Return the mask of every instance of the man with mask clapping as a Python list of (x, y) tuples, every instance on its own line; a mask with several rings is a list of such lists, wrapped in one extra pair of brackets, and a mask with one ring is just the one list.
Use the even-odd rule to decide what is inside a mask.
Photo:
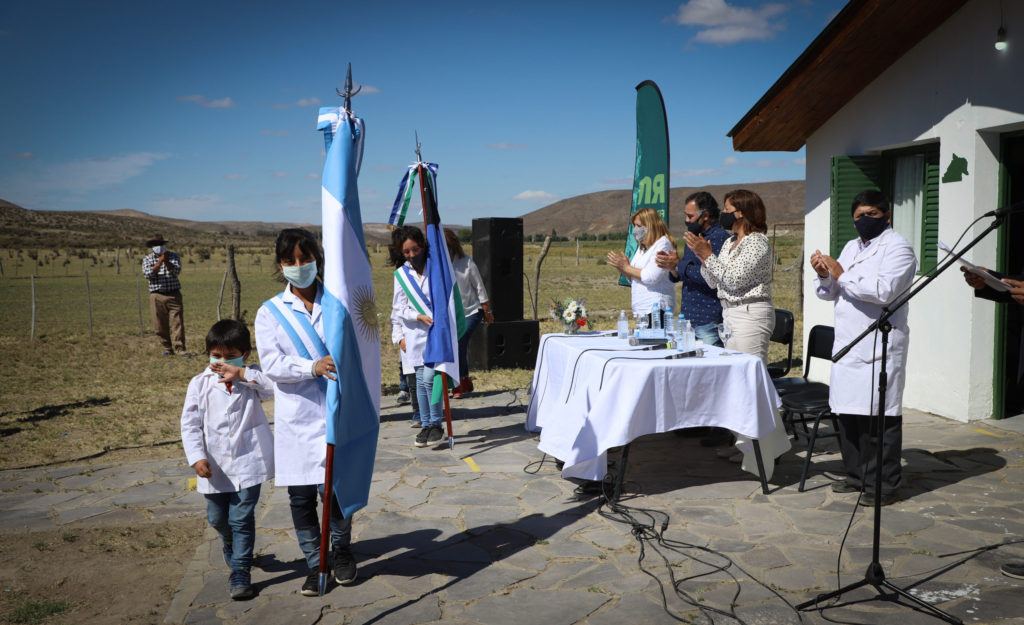
[(164, 356), (173, 355), (176, 351), (183, 357), (192, 356), (186, 351), (183, 315), (183, 303), (178, 276), (182, 268), (179, 255), (168, 250), (166, 241), (161, 234), (155, 234), (147, 240), (146, 244), (152, 251), (142, 259), (143, 274), (149, 282), (150, 305), (154, 331), (161, 341)]
[[(885, 505), (898, 499), (897, 490), (901, 484), (902, 402), (909, 337), (908, 306), (903, 306), (889, 320), (892, 326), (887, 354), (887, 381), (883, 431), (878, 437), (872, 426), (878, 412), (877, 400), (878, 378), (881, 362), (881, 333), (877, 332), (861, 341), (831, 368), (830, 408), (838, 417), (840, 449), (847, 475), (844, 481), (832, 483), (832, 491), (839, 493), (865, 491), (860, 503), (866, 505), (874, 504), (877, 442), (881, 437), (882, 453), (881, 503)], [(884, 308), (892, 303), (911, 284), (918, 266), (912, 245), (890, 227), (891, 215), (887, 198), (878, 190), (866, 190), (857, 195), (852, 202), (851, 213), (859, 237), (848, 242), (836, 260), (815, 250), (809, 262), (816, 273), (816, 295), (821, 299), (835, 302), (835, 332), (834, 351), (840, 351), (879, 318)]]

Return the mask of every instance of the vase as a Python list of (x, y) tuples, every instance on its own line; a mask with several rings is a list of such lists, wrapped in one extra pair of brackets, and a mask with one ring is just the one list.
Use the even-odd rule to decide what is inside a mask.
[(570, 335), (577, 335), (579, 332), (579, 326), (574, 322), (567, 323), (563, 323), (564, 333)]

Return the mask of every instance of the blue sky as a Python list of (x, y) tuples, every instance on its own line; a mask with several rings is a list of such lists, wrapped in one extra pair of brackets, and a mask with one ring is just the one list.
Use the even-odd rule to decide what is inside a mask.
[(315, 126), (319, 106), (338, 106), (348, 61), (362, 93), (353, 99), (353, 110), (366, 121), (367, 137), (359, 188), (364, 222), (385, 222), (404, 169), (415, 160), (414, 130), (419, 133), (424, 159), (441, 164), (438, 181), (441, 215), (445, 222), (467, 224), (475, 217), (522, 215), (564, 197), (631, 186), (635, 146), (635, 85), (648, 78), (657, 82), (665, 98), (670, 136), (672, 187), (798, 179), (804, 176), (803, 153), (735, 153), (726, 134), (839, 11), (846, 0), (522, 1), (515, 3), (469, 2), (283, 2), (216, 0), (82, 2), (6, 0), (0, 7), (0, 198), (39, 210), (101, 210), (129, 208), (164, 216), (198, 220), (319, 221), (323, 141)]

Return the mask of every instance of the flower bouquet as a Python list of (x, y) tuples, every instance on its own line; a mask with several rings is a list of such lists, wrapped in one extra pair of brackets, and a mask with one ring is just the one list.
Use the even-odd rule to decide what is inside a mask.
[(550, 310), (552, 318), (562, 323), (565, 334), (578, 334), (580, 328), (586, 326), (589, 330), (590, 324), (585, 306), (587, 300), (570, 298), (562, 301), (558, 301), (553, 299)]

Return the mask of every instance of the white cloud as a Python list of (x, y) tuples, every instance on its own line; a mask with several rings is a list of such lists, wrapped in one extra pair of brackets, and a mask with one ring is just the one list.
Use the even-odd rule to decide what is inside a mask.
[(289, 172), (280, 171), (276, 171), (272, 173), (272, 176), (276, 178), (285, 178), (290, 176)]
[(379, 88), (371, 85), (362, 85), (359, 94), (378, 94), (381, 92)]
[(229, 180), (241, 180), (248, 179), (250, 175), (242, 174), (233, 173), (223, 176)]
[(143, 173), (156, 161), (165, 158), (170, 155), (144, 152), (140, 152), (113, 157), (98, 157), (57, 164), (47, 168), (41, 176), (41, 185), (45, 188), (66, 190), (73, 193), (90, 191), (103, 187), (120, 184)]
[(726, 157), (723, 161), (723, 165), (730, 166), (735, 165), (739, 163), (739, 159), (737, 157), (732, 156)]
[(295, 104), (298, 107), (317, 106), (321, 106), (321, 100), (316, 97), (310, 97), (308, 98), (303, 98), (297, 101)]
[(495, 143), (485, 146), (486, 149), (507, 150), (524, 150), (528, 147), (524, 144), (518, 144), (502, 142), (498, 142), (500, 143)]
[(802, 166), (806, 164), (806, 158), (802, 157), (799, 157), (792, 160), (793, 164)]
[(674, 170), (670, 172), (672, 177), (687, 177), (708, 176), (721, 175), (727, 173), (723, 170), (706, 168), (706, 169)]
[(554, 195), (545, 191), (539, 190), (526, 190), (514, 196), (514, 199), (530, 201), (555, 199)]
[(774, 38), (776, 33), (786, 28), (785, 22), (779, 17), (790, 9), (786, 4), (767, 2), (756, 8), (739, 7), (731, 5), (725, 0), (689, 0), (679, 5), (677, 12), (667, 19), (681, 25), (694, 27), (698, 30), (692, 40), (696, 42), (729, 45), (747, 41), (764, 41)]
[(235, 104), (232, 98), (227, 97), (211, 100), (206, 96), (198, 94), (192, 94), (194, 95), (177, 96), (178, 101), (194, 103), (207, 108), (234, 108)]
[(37, 157), (31, 152), (26, 151), (21, 153), (11, 154), (8, 155), (8, 158), (11, 158), (23, 160), (33, 160)]
[(307, 179), (313, 180), (322, 178), (322, 174), (312, 173), (307, 173), (305, 177)]

